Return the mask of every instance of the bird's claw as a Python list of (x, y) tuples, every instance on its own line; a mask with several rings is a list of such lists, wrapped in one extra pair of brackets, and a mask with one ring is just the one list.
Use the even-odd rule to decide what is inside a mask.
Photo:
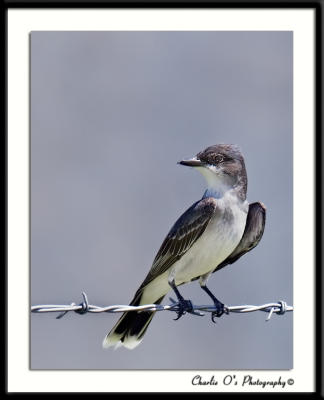
[(193, 311), (193, 306), (191, 300), (179, 299), (179, 301), (177, 313), (177, 318), (173, 320), (176, 320), (180, 319), (186, 312), (190, 312), (189, 313)]
[(213, 323), (216, 323), (215, 318), (215, 317), (220, 318), (225, 312), (225, 314), (229, 314), (229, 310), (228, 309), (224, 304), (219, 302), (220, 303), (215, 303), (216, 311), (212, 312), (211, 314), (211, 318)]

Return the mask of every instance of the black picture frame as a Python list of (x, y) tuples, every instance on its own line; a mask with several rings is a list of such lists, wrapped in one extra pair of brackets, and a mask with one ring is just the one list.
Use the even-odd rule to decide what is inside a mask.
[[(315, 74), (316, 83), (315, 104), (316, 121), (315, 136), (315, 185), (316, 189), (315, 196), (316, 201), (315, 236), (316, 274), (315, 289), (316, 293), (315, 328), (316, 335), (315, 340), (316, 345), (315, 358), (315, 392), (311, 394), (299, 393), (297, 397), (310, 395), (316, 398), (324, 398), (323, 383), (323, 347), (322, 343), (323, 329), (323, 300), (322, 291), (323, 285), (322, 262), (322, 170), (322, 117), (323, 113), (322, 96), (323, 91), (322, 70), (323, 45), (322, 41), (323, 1), (319, 0), (315, 1), (242, 1), (236, 0), (218, 1), (214, 0), (208, 1), (184, 0), (170, 1), (172, 0), (158, 1), (150, 0), (144, 1), (114, 0), (110, 1), (102, 0), (90, 1), (86, 0), (52, 1), (41, 0), (25, 1), (6, 0), (1, 12), (3, 53), (5, 72), (3, 76), (3, 88), (4, 104), (7, 105), (7, 79), (8, 75), (7, 66), (7, 13), (9, 9), (30, 8), (119, 8), (241, 8), (291, 8), (314, 9), (316, 18), (315, 24), (316, 34), (315, 63), (316, 67)], [(6, 194), (7, 192), (7, 142), (8, 138), (7, 121), (7, 107), (5, 107), (3, 120), (4, 142), (5, 177), (4, 184)], [(7, 274), (5, 270), (4, 289), (4, 302), (6, 305), (7, 281)], [(4, 252), (5, 256), (5, 264), (7, 267), (7, 244), (5, 240)], [(4, 369), (7, 371), (8, 355), (4, 359)], [(7, 372), (6, 374), (5, 394), (9, 394), (7, 390)], [(8, 226), (6, 222), (5, 227), (5, 237), (7, 237)], [(6, 218), (8, 205), (6, 200), (5, 213)], [(8, 318), (7, 311), (4, 318), (6, 323)], [(297, 395), (297, 393), (288, 393), (283, 395)], [(247, 393), (251, 395), (260, 395), (260, 393)], [(4, 344), (6, 349), (7, 337)]]

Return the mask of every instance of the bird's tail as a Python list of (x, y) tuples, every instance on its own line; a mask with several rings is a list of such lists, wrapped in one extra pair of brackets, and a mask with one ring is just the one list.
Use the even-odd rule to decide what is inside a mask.
[[(133, 349), (140, 344), (147, 329), (155, 313), (156, 312), (146, 311), (138, 312), (134, 311), (130, 311), (124, 313), (112, 329), (106, 336), (103, 342), (103, 347), (106, 348), (113, 346), (117, 347), (124, 346), (129, 349)], [(134, 298), (130, 304), (134, 306), (140, 305), (142, 294), (142, 292), (137, 292)], [(156, 304), (160, 304), (165, 296), (163, 296), (154, 303)]]

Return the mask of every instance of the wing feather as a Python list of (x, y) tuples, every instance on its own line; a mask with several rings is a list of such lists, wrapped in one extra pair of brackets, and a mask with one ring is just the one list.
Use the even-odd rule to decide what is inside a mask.
[(212, 216), (217, 210), (217, 199), (211, 198), (205, 198), (195, 203), (177, 220), (164, 240), (153, 262), (151, 269), (139, 289), (140, 290), (157, 277), (166, 271), (178, 260), (184, 255), (199, 238), (205, 230)]
[(266, 219), (266, 209), (264, 205), (260, 202), (250, 203), (244, 232), (240, 242), (233, 252), (218, 266), (217, 266), (213, 272), (217, 271), (222, 268), (229, 264), (231, 264), (238, 260), (242, 256), (257, 246), (261, 239), (264, 231)]

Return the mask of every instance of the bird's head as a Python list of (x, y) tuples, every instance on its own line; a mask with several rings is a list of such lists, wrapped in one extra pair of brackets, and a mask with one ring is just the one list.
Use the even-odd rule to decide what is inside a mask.
[(190, 159), (180, 161), (179, 164), (192, 167), (198, 170), (205, 177), (208, 186), (207, 191), (214, 194), (217, 197), (222, 196), (226, 191), (234, 188), (243, 189), (245, 197), (246, 193), (247, 181), (244, 159), (240, 151), (236, 145), (228, 144), (218, 144), (206, 148), (206, 149), (200, 152), (194, 157)]

